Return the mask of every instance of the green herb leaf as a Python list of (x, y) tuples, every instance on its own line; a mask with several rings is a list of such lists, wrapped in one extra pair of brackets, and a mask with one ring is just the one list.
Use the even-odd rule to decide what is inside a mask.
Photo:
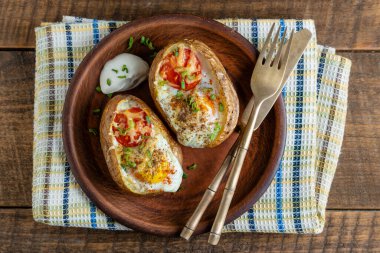
[(221, 127), (219, 123), (217, 122), (216, 124), (215, 122), (215, 126), (212, 134), (210, 135), (210, 139), (211, 141), (215, 140), (215, 139), (217, 136), (221, 129)]
[(128, 162), (127, 160), (125, 165), (129, 167), (134, 168), (137, 166), (135, 162), (131, 161), (128, 160)]
[(125, 79), (126, 77), (126, 75), (122, 75), (124, 76), (116, 76), (120, 79)]
[(122, 66), (122, 71), (125, 71), (127, 74), (129, 71), (125, 64)]
[(101, 112), (101, 109), (97, 108), (95, 110), (94, 108), (92, 112), (94, 113), (92, 114), (97, 114)]
[(120, 135), (125, 136), (127, 131), (127, 129), (122, 129), (119, 127), (117, 127), (117, 129)]
[(113, 72), (118, 73), (118, 70), (116, 69), (112, 69)]
[(110, 86), (111, 85), (111, 81), (108, 77), (107, 81), (107, 85)]
[(183, 96), (183, 92), (179, 90), (178, 92), (177, 90), (176, 97), (177, 99), (181, 99)]
[(183, 173), (182, 178), (185, 179), (189, 176), (185, 173)]
[(215, 94), (211, 94), (210, 97), (211, 100), (215, 100), (216, 99), (216, 95)]
[(109, 96), (107, 97), (111, 98), (113, 94), (111, 93), (106, 95)]
[(183, 79), (181, 82), (181, 89), (185, 89), (185, 81)]
[(142, 36), (140, 42), (141, 44), (145, 44), (146, 40), (145, 36)]
[(189, 170), (193, 170), (197, 168), (197, 164), (195, 163), (194, 163), (186, 168)]
[(134, 39), (132, 36), (130, 36), (127, 50), (130, 50), (131, 49), (133, 45)]
[(147, 46), (148, 46), (148, 47), (150, 50), (154, 50), (155, 49), (152, 42), (150, 41)]
[(166, 80), (160, 80), (158, 83), (159, 86), (163, 86), (169, 82)]
[(88, 128), (89, 132), (95, 136), (96, 136), (98, 132), (96, 128), (89, 128), (89, 130)]
[(99, 86), (97, 86), (96, 89), (97, 92), (101, 93), (102, 91), (101, 92), (101, 87)]
[(174, 49), (173, 52), (174, 56), (177, 57), (178, 57), (179, 53), (179, 51), (178, 47)]
[(127, 154), (131, 152), (132, 150), (132, 149), (128, 147), (124, 147), (123, 150), (123, 152)]
[(151, 120), (149, 116), (147, 114), (146, 116), (146, 120), (148, 124), (151, 124)]
[(220, 102), (219, 105), (219, 112), (223, 112), (224, 111), (224, 107), (223, 103)]

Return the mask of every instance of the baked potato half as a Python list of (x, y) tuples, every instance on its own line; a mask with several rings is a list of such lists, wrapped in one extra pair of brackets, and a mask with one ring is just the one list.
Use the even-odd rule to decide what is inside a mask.
[(111, 99), (107, 104), (103, 112), (100, 125), (100, 140), (103, 153), (111, 176), (120, 188), (139, 194), (144, 194), (162, 192), (173, 192), (177, 191), (181, 184), (183, 171), (181, 166), (182, 162), (182, 152), (178, 143), (176, 143), (160, 120), (154, 113), (143, 101), (136, 97), (131, 95), (122, 96), (118, 95)]
[(169, 45), (160, 51), (155, 58), (152, 64), (149, 74), (149, 84), (150, 92), (158, 109), (162, 115), (176, 134), (178, 140), (182, 145), (195, 148), (214, 147), (226, 140), (233, 131), (237, 123), (239, 111), (239, 104), (237, 95), (232, 83), (222, 64), (216, 55), (208, 46), (201, 42), (196, 40), (184, 40)]

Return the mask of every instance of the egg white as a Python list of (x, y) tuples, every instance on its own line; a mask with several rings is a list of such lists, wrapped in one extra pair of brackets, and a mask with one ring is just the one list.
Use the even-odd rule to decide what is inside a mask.
[[(154, 150), (161, 150), (164, 155), (164, 160), (168, 162), (173, 172), (166, 176), (170, 179), (170, 183), (159, 182), (155, 183), (144, 182), (135, 177), (133, 173), (129, 173), (131, 170), (125, 170), (120, 166), (121, 162), (121, 156), (117, 155), (118, 162), (118, 166), (122, 176), (124, 183), (132, 192), (140, 194), (144, 194), (154, 192), (176, 192), (179, 188), (181, 184), (183, 172), (182, 167), (178, 159), (174, 154), (171, 148), (169, 143), (161, 133), (155, 129), (154, 121), (152, 124), (152, 129), (151, 136), (146, 141), (148, 142), (145, 144)], [(139, 106), (138, 102), (131, 100), (126, 100), (119, 102), (117, 108), (117, 112), (121, 112), (133, 107)], [(113, 134), (112, 127), (110, 127), (109, 133), (113, 141), (113, 147), (110, 148), (119, 149), (123, 147), (116, 139)], [(134, 169), (138, 170), (140, 166), (146, 166), (143, 162)]]

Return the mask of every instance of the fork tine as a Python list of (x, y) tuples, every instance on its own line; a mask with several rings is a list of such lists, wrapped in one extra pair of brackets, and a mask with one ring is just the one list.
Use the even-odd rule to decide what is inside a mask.
[(278, 50), (274, 60), (273, 66), (279, 67), (280, 57), (281, 59), (282, 53), (282, 49), (284, 44), (287, 31), (287, 29), (286, 27), (282, 37), (280, 45), (279, 50)]
[(284, 57), (281, 58), (281, 67), (286, 65), (288, 61), (289, 54), (292, 42), (294, 33), (294, 30), (292, 30), (290, 38), (287, 43), (288, 43), (287, 46)]
[(275, 38), (272, 44), (269, 52), (267, 58), (266, 56), (266, 60), (265, 64), (267, 65), (271, 65), (272, 59), (272, 57), (276, 48), (277, 43), (278, 41), (280, 30), (281, 27), (279, 27), (276, 34)]
[(261, 64), (264, 57), (265, 53), (267, 49), (267, 47), (269, 43), (274, 29), (275, 23), (273, 23), (270, 30), (268, 34), (265, 42), (258, 59), (257, 62), (261, 62)]

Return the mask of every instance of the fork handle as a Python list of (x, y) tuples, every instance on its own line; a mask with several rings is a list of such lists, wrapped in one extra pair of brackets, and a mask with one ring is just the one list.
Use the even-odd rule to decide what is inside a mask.
[(225, 187), (224, 193), (215, 219), (209, 236), (208, 243), (213, 245), (217, 245), (219, 241), (224, 223), (232, 200), (234, 195), (235, 190), (241, 170), (243, 164), (246, 156), (249, 145), (250, 144), (254, 129), (254, 125), (258, 115), (258, 113), (262, 104), (262, 101), (257, 104), (252, 111), (247, 125), (243, 133), (240, 145), (239, 144), (236, 157), (233, 161), (232, 165), (232, 169)]
[(238, 139), (237, 139), (227, 155), (224, 160), (217, 174), (208, 188), (205, 192), (200, 202), (192, 215), (186, 224), (182, 231), (180, 236), (188, 241), (191, 236), (195, 230), (200, 220), (213, 198), (223, 178), (231, 164), (231, 160), (232, 162), (236, 156), (237, 151), (237, 147), (240, 143), (241, 135), (239, 135)]

